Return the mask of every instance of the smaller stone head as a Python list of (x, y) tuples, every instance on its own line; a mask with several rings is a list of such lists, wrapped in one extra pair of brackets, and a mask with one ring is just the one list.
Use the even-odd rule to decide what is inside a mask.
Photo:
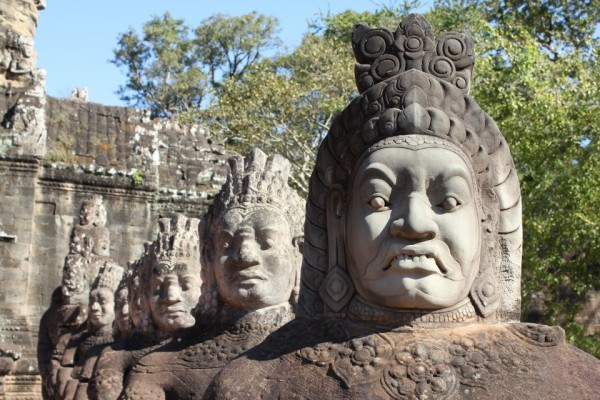
[(118, 336), (123, 337), (129, 337), (132, 333), (133, 327), (132, 320), (130, 316), (130, 308), (128, 300), (129, 287), (131, 276), (131, 270), (128, 270), (119, 284), (115, 296), (115, 323)]
[(256, 309), (290, 302), (295, 303), (297, 292), (298, 276), (301, 263), (301, 248), (303, 237), (302, 223), (304, 214), (304, 203), (297, 194), (287, 183), (290, 167), (289, 161), (280, 156), (267, 157), (262, 151), (255, 149), (246, 158), (234, 157), (229, 160), (231, 170), (227, 181), (208, 213), (203, 270), (203, 278), (206, 282), (206, 295), (201, 303), (205, 311), (214, 311), (220, 301), (230, 308), (245, 309)]
[(85, 226), (89, 226), (104, 227), (106, 223), (107, 217), (107, 213), (103, 203), (103, 200), (101, 196), (95, 196), (91, 199), (85, 200), (82, 203), (79, 214), (79, 224)]
[(196, 322), (192, 312), (198, 303), (200, 292), (200, 258), (198, 228), (199, 220), (179, 214), (172, 218), (160, 218), (159, 223), (159, 231), (157, 240), (151, 245), (146, 260), (146, 266), (149, 279), (148, 296), (150, 313), (155, 326), (162, 332), (170, 333), (180, 329), (192, 326)]
[(107, 261), (100, 271), (94, 283), (90, 292), (88, 309), (89, 308), (88, 324), (91, 331), (97, 331), (107, 327), (111, 327), (115, 319), (115, 293), (123, 274), (123, 270), (120, 266)]
[(133, 331), (140, 333), (147, 333), (150, 325), (148, 320), (150, 320), (148, 302), (146, 291), (148, 278), (145, 273), (144, 262), (145, 258), (142, 257), (129, 265), (130, 275), (128, 282), (127, 299), (129, 307), (129, 314)]

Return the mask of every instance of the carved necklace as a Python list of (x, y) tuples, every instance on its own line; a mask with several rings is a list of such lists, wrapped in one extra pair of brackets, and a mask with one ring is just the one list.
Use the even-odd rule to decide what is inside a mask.
[(416, 325), (420, 326), (434, 324), (437, 326), (468, 322), (476, 320), (476, 312), (469, 298), (467, 298), (457, 305), (446, 309), (432, 311), (410, 310), (397, 310), (374, 305), (369, 303), (357, 295), (351, 302), (348, 307), (347, 314), (350, 319), (367, 322), (371, 322), (388, 326)]

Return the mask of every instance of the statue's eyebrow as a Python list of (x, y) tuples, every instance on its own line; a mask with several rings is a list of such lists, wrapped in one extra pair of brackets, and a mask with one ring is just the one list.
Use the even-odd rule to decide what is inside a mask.
[(473, 185), (472, 178), (466, 169), (459, 166), (453, 165), (449, 167), (442, 170), (438, 176), (441, 178), (440, 181), (443, 182), (455, 177), (460, 177), (464, 179), (467, 183), (470, 188)]
[(393, 186), (397, 179), (396, 174), (392, 170), (392, 169), (385, 164), (376, 162), (369, 165), (364, 171), (361, 178), (361, 185), (366, 180), (374, 178), (383, 179), (391, 186)]

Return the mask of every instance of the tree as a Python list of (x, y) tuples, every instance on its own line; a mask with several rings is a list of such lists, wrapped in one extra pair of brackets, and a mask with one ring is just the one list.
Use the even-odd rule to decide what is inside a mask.
[(217, 76), (219, 72), (229, 78), (239, 77), (253, 64), (261, 58), (263, 52), (279, 45), (279, 41), (275, 36), (278, 25), (278, 19), (253, 12), (239, 17), (232, 17), (222, 14), (216, 14), (203, 21), (196, 29), (194, 42), (196, 46), (196, 55), (201, 63), (208, 67), (210, 79), (213, 86), (218, 86)]
[(193, 56), (193, 44), (188, 35), (189, 30), (182, 20), (174, 19), (167, 13), (161, 17), (155, 17), (144, 25), (142, 38), (132, 29), (118, 36), (118, 47), (114, 51), (113, 64), (126, 69), (127, 83), (118, 90), (121, 99), (137, 107), (150, 109), (155, 116), (169, 116), (176, 112), (187, 111), (199, 107), (207, 91), (206, 76)]
[(309, 33), (304, 39), (299, 48), (291, 54), (278, 57), (274, 60), (266, 60), (250, 68), (242, 79), (226, 81), (223, 85), (220, 95), (209, 114), (215, 117), (210, 120), (212, 132), (228, 139), (231, 147), (242, 153), (258, 145), (268, 153), (280, 153), (291, 161), (293, 169), (291, 178), (294, 186), (305, 194), (308, 189), (308, 182), (316, 156), (316, 150), (327, 131), (334, 116), (349, 102), (354, 88), (350, 55), (346, 46)]
[(581, 0), (577, 1), (561, 0), (478, 0), (473, 2), (485, 10), (485, 15), (487, 20), (507, 26), (519, 26), (524, 28), (549, 54), (554, 61), (571, 48), (589, 50), (593, 45), (593, 36), (600, 20), (600, 2), (596, 0)]
[(242, 79), (227, 81), (209, 112), (212, 133), (228, 140), (230, 147), (242, 153), (259, 144), (262, 149), (269, 153), (280, 153), (291, 161), (293, 169), (291, 178), (296, 189), (303, 193), (308, 192), (308, 181), (314, 165), (317, 149), (328, 131), (333, 118), (344, 108), (357, 93), (354, 81), (353, 65), (354, 61), (350, 40), (352, 25), (358, 21), (368, 21), (375, 25), (386, 25), (397, 24), (401, 16), (419, 5), (418, 1), (407, 1), (396, 7), (389, 6), (373, 13), (348, 11), (335, 15), (322, 13), (310, 25), (310, 31), (305, 36), (300, 46), (290, 54), (282, 54), (256, 65), (248, 70)]
[(276, 19), (255, 13), (246, 14), (239, 17), (230, 17), (220, 14), (204, 20), (194, 31), (194, 35), (190, 38), (190, 30), (181, 19), (174, 19), (168, 12), (161, 17), (155, 17), (143, 25), (143, 35), (139, 35), (132, 29), (119, 35), (112, 62), (126, 71), (127, 82), (118, 91), (121, 99), (134, 106), (151, 110), (154, 116), (167, 117), (180, 113), (199, 109), (205, 105), (213, 89), (219, 85), (221, 80), (241, 77), (247, 68), (260, 60), (264, 52), (278, 43), (275, 35), (278, 23)]
[[(571, 341), (598, 356), (600, 352), (599, 342), (583, 335), (582, 329), (574, 322), (574, 316), (581, 307), (586, 291), (599, 288), (600, 276), (598, 261), (600, 257), (600, 215), (597, 211), (600, 206), (600, 156), (599, 134), (600, 130), (600, 71), (599, 65), (600, 47), (592, 32), (573, 37), (561, 33), (555, 36), (552, 31), (539, 32), (540, 26), (526, 18), (519, 20), (502, 18), (490, 20), (489, 9), (480, 7), (481, 2), (465, 1), (437, 4), (430, 18), (434, 25), (457, 30), (469, 29), (475, 37), (477, 57), (472, 96), (496, 121), (510, 144), (520, 175), (524, 211), (523, 294), (523, 318), (537, 322), (564, 325)], [(547, 2), (538, 2), (539, 10), (533, 10), (533, 1), (529, 13), (540, 13)], [(551, 16), (559, 21), (569, 21), (570, 17), (564, 14)], [(556, 53), (547, 44), (562, 42)]]

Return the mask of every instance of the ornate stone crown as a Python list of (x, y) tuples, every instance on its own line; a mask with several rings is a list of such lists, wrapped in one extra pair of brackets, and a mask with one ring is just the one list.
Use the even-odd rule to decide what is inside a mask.
[(352, 45), (357, 62), (355, 66), (355, 76), (359, 93), (363, 92), (372, 86), (386, 79), (411, 69), (415, 69), (431, 75), (438, 79), (447, 81), (468, 94), (474, 64), (473, 41), (468, 35), (457, 33), (445, 33), (436, 38), (433, 33), (432, 27), (421, 15), (411, 14), (399, 24), (397, 30), (393, 33), (383, 28), (370, 28), (364, 24), (355, 25), (352, 35)]
[(124, 269), (116, 264), (109, 261), (108, 260), (100, 270), (92, 286), (92, 290), (96, 289), (105, 288), (109, 289), (113, 294), (117, 289), (123, 277)]
[(288, 219), (293, 236), (302, 236), (303, 213), (298, 211), (304, 209), (304, 202), (288, 184), (288, 180), (290, 172), (290, 162), (279, 154), (269, 157), (259, 149), (253, 149), (246, 157), (238, 156), (231, 157), (228, 161), (230, 168), (226, 182), (221, 191), (214, 201), (208, 218), (214, 223), (226, 211), (233, 208), (249, 208), (256, 205), (270, 206), (282, 212)]
[(199, 262), (200, 251), (199, 248), (199, 219), (195, 218), (188, 218), (181, 214), (177, 214), (174, 218), (162, 218), (158, 220), (158, 225), (159, 231), (156, 239), (150, 247), (149, 252), (154, 259), (155, 263), (160, 264), (164, 267), (170, 269), (176, 268), (176, 265), (166, 262), (173, 258), (177, 258), (190, 259)]

